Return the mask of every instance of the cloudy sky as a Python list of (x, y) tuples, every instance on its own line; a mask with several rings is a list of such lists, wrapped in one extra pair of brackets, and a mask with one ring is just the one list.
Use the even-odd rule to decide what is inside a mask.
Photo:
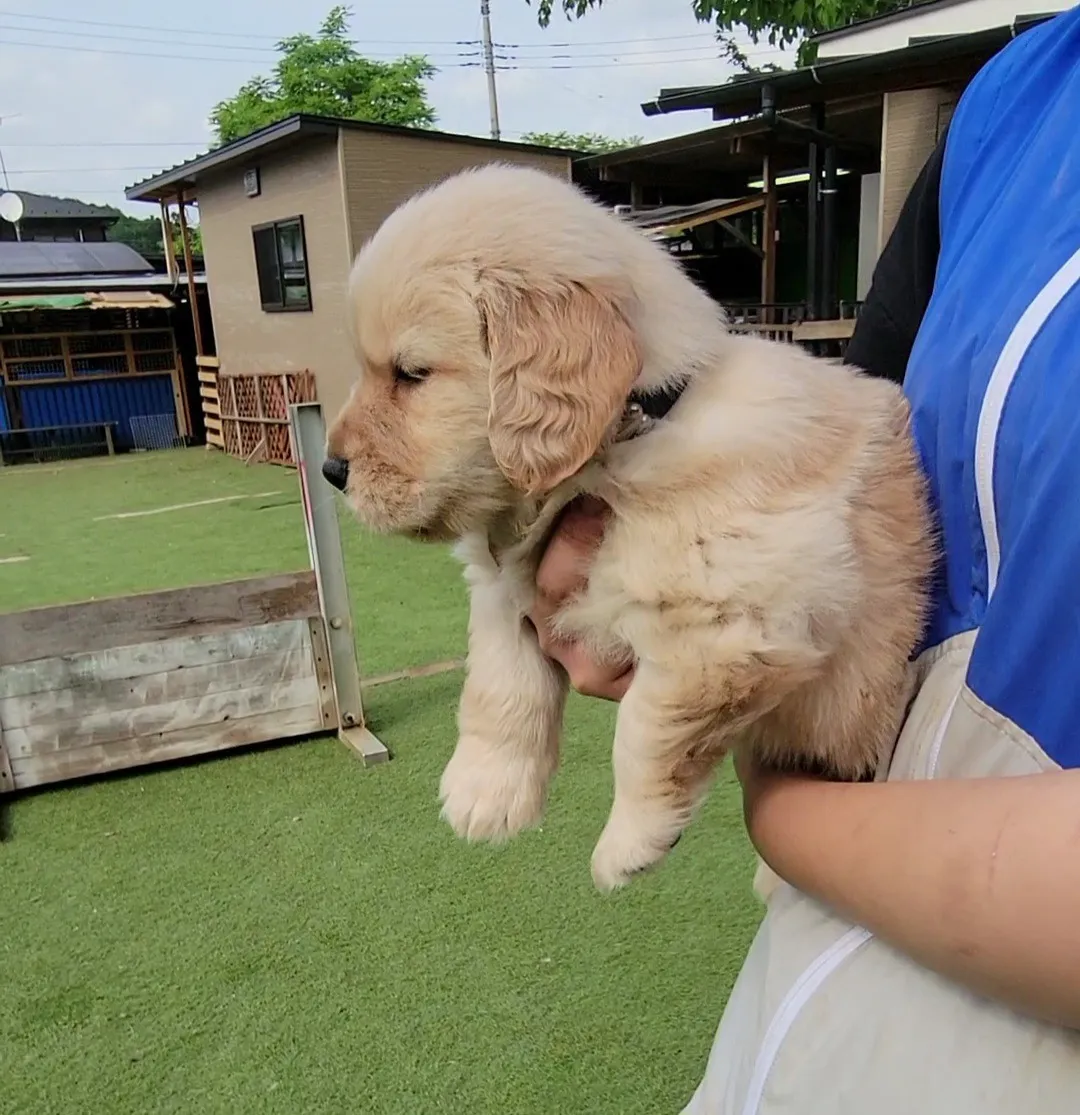
[[(148, 207), (123, 203), (122, 187), (204, 149), (211, 135), (207, 122), (209, 110), (251, 76), (271, 69), (277, 39), (301, 30), (314, 31), (334, 0), (188, 0), (181, 6), (148, 5), (138, 0), (0, 0), (0, 147), (10, 187), (83, 198), (148, 214)], [(731, 69), (718, 59), (712, 31), (693, 19), (690, 0), (610, 0), (578, 23), (558, 18), (544, 31), (525, 0), (491, 0), (493, 33), (499, 60), (498, 88), (504, 139), (529, 131), (587, 131), (658, 138), (709, 125), (708, 114), (692, 113), (645, 119), (638, 107), (661, 87), (725, 81)], [(440, 69), (429, 89), (441, 129), (483, 135), (488, 129), (486, 86), (479, 62), (479, 0), (353, 0), (352, 33), (360, 49), (371, 57), (392, 58), (404, 53), (425, 53)], [(758, 48), (754, 61), (779, 57)]]

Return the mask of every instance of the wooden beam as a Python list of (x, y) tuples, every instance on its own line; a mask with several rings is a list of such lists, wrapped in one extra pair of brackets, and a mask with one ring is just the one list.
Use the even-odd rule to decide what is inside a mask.
[(40, 608), (0, 615), (0, 666), (143, 643), (173, 639), (180, 635), (207, 635), (320, 614), (315, 574), (309, 569), (298, 572), (74, 604)]
[(171, 282), (175, 284), (178, 279), (179, 271), (174, 244), (172, 239), (168, 203), (162, 198), (159, 202), (162, 228), (163, 246), (166, 258), (168, 274)]
[(744, 247), (759, 257), (764, 257), (764, 250), (756, 244), (748, 237), (735, 225), (730, 221), (725, 219), (721, 219), (716, 222), (734, 239)]
[(189, 233), (186, 217), (186, 207), (182, 190), (177, 196), (179, 220), (187, 283), (197, 358), (205, 355), (200, 318)]
[[(769, 308), (776, 300), (777, 246), (778, 223), (777, 218), (777, 199), (772, 157), (765, 154), (762, 164), (763, 183), (765, 200), (762, 224), (762, 240), (763, 256), (761, 274), (761, 301)], [(771, 320), (771, 309), (766, 308), (766, 320)]]
[(855, 319), (829, 319), (803, 322), (796, 325), (793, 330), (793, 340), (798, 342), (832, 340), (846, 340), (852, 337), (856, 323)]

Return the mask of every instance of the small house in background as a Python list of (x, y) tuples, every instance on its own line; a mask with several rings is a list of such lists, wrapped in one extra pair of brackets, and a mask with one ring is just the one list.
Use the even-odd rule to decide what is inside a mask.
[(208, 441), (239, 457), (290, 462), (286, 405), (316, 397), (330, 416), (345, 402), (356, 366), (347, 331), (345, 286), (354, 255), (390, 212), (414, 193), (460, 170), (496, 161), (528, 165), (570, 178), (572, 152), (439, 132), (296, 114), (128, 188), (128, 199), (168, 204), (197, 202), (217, 353), (202, 355), (203, 405)]
[(113, 209), (86, 203), (75, 199), (55, 197), (23, 191), (8, 191), (8, 196), (16, 196), (21, 204), (21, 215), (18, 223), (0, 219), (0, 241), (47, 242), (104, 242), (107, 238), (107, 230), (117, 221), (119, 214)]
[[(16, 463), (103, 452), (170, 447), (200, 436), (200, 416), (191, 412), (197, 389), (185, 289), (178, 287), (177, 278), (158, 271), (131, 247), (107, 240), (108, 228), (118, 219), (115, 210), (66, 199), (12, 191), (2, 196), (0, 211), (0, 463)], [(206, 282), (201, 276), (192, 276), (196, 286)]]

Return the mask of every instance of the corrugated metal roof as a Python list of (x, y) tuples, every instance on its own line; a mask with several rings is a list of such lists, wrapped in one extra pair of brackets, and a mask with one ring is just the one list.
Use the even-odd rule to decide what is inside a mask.
[(150, 274), (153, 270), (149, 263), (128, 245), (115, 242), (78, 242), (0, 241), (0, 278), (113, 275), (118, 274)]
[(47, 218), (110, 218), (115, 221), (120, 215), (118, 211), (109, 207), (91, 204), (75, 199), (43, 195), (21, 190), (13, 190), (23, 201), (24, 210), (22, 219)]
[[(125, 275), (79, 275), (55, 277), (0, 277), (0, 294), (26, 294), (51, 291), (81, 293), (91, 284), (96, 291), (128, 291), (146, 289), (168, 291), (176, 291), (186, 287), (187, 277), (182, 271), (177, 282), (164, 273), (133, 273)], [(196, 272), (193, 277), (194, 284), (201, 287), (206, 285), (206, 275), (202, 272)]]
[(736, 199), (717, 199), (686, 206), (660, 206), (623, 213), (623, 219), (634, 225), (642, 231), (655, 235), (672, 236), (699, 225), (723, 219), (764, 205), (764, 194), (758, 194)]

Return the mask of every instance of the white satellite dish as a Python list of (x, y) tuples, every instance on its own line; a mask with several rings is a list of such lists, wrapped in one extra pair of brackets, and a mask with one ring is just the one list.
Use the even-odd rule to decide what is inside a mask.
[(13, 192), (4, 192), (0, 197), (0, 218), (16, 225), (22, 218), (24, 211), (24, 205), (20, 196)]

